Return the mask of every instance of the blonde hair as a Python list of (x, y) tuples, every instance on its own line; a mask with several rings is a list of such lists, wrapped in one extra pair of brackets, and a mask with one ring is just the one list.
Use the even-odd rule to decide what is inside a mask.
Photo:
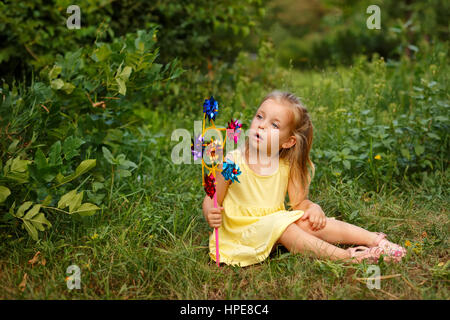
[[(288, 161), (290, 168), (290, 174), (289, 178), (293, 181), (295, 186), (298, 187), (297, 182), (300, 182), (301, 186), (305, 191), (308, 197), (309, 186), (314, 175), (315, 171), (315, 167), (309, 156), (312, 145), (313, 137), (313, 126), (308, 111), (303, 105), (298, 97), (291, 93), (275, 90), (266, 95), (259, 105), (270, 99), (283, 104), (291, 108), (293, 116), (291, 123), (291, 135), (295, 136), (296, 142), (292, 147), (280, 149), (279, 158)], [(246, 153), (248, 153), (249, 147), (249, 141), (247, 137), (245, 144)], [(290, 203), (293, 209), (301, 203)], [(308, 165), (311, 170), (311, 174), (308, 169)]]

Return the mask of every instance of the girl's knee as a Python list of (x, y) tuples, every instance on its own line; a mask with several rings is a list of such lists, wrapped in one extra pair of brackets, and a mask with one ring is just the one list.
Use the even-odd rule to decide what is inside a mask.
[(288, 250), (292, 252), (292, 250), (298, 251), (299, 247), (302, 247), (301, 243), (303, 239), (307, 236), (307, 232), (306, 232), (297, 226), (296, 223), (291, 223), (285, 230), (279, 239), (278, 242), (288, 249)]
[[(317, 231), (312, 230), (311, 225), (308, 219), (305, 220), (299, 219), (294, 223), (298, 226), (304, 231), (309, 232), (307, 233), (313, 234), (317, 236), (321, 234), (321, 230)], [(332, 217), (326, 217), (327, 224), (330, 222), (334, 223), (332, 222), (339, 221)]]
[(295, 224), (303, 230), (308, 232), (312, 232), (311, 226), (309, 222), (309, 220), (305, 219), (306, 220), (299, 219), (295, 221)]

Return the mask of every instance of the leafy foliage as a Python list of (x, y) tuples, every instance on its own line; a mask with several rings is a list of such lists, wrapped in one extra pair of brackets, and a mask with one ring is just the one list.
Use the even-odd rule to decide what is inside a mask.
[[(177, 58), (181, 59), (186, 66), (196, 65), (198, 60), (204, 57), (232, 60), (246, 44), (252, 32), (254, 33), (264, 13), (262, 0), (228, 1), (218, 1), (212, 2), (207, 0), (179, 1), (160, 0), (156, 1), (134, 0), (113, 1), (95, 0), (81, 0), (76, 3), (81, 9), (81, 30), (71, 30), (66, 27), (66, 21), (70, 15), (65, 10), (74, 3), (68, 0), (54, 0), (50, 1), (35, 0), (26, 2), (6, 1), (0, 2), (0, 40), (3, 44), (0, 50), (0, 73), (11, 80), (15, 77), (22, 77), (22, 70), (30, 76), (32, 68), (37, 69), (53, 64), (56, 54), (63, 54), (76, 48), (87, 46), (96, 40), (111, 40), (137, 30), (150, 30), (156, 27), (161, 31), (157, 36), (161, 47), (161, 61), (166, 64)], [(105, 47), (98, 53), (102, 58), (109, 53)], [(59, 87), (63, 83), (55, 81), (54, 86)]]
[[(360, 1), (344, 0), (309, 1), (305, 0), (272, 0), (270, 4), (270, 10), (264, 22), (264, 27), (271, 36), (279, 51), (278, 56), (280, 63), (286, 67), (309, 68), (322, 67), (330, 65), (351, 65), (353, 61), (360, 53), (369, 57), (376, 53), (386, 60), (391, 59), (399, 60), (403, 55), (414, 57), (420, 42), (424, 40), (434, 42), (446, 41), (449, 37), (448, 18), (450, 6), (447, 0), (407, 1), (381, 0), (377, 1), (369, 0)], [(366, 21), (370, 15), (365, 10), (371, 5), (377, 5), (380, 9), (381, 29), (367, 29)], [(298, 19), (298, 12), (305, 13)]]
[[(155, 91), (179, 76), (183, 71), (177, 58), (164, 66), (156, 62), (159, 50), (156, 46), (156, 28), (147, 31), (140, 31), (114, 39), (111, 43), (95, 42), (94, 47), (81, 48), (58, 56), (54, 65), (42, 69), (37, 80), (27, 87), (23, 84), (9, 86), (6, 82), (0, 90), (3, 97), (0, 113), (1, 134), (0, 183), (0, 205), (9, 209), (2, 221), (13, 227), (18, 219), (34, 240), (38, 240), (38, 231), (44, 231), (44, 225), (52, 227), (44, 213), (55, 212), (64, 212), (71, 215), (88, 216), (95, 214), (106, 199), (105, 188), (110, 187), (110, 201), (115, 175), (117, 180), (131, 176), (131, 170), (138, 168), (135, 163), (127, 159), (123, 153), (114, 158), (109, 154), (104, 153), (106, 162), (97, 161), (101, 148), (107, 150), (104, 145), (119, 146), (112, 141), (125, 133), (121, 127), (131, 121), (139, 121), (132, 111), (134, 104), (151, 98)], [(118, 167), (106, 183), (105, 178), (109, 173), (108, 162)], [(82, 202), (85, 194), (91, 202)], [(85, 184), (91, 187), (85, 190), (81, 189)], [(14, 210), (16, 203), (20, 210)], [(30, 211), (24, 213), (32, 205)], [(98, 101), (101, 96), (104, 100)]]
[[(318, 139), (312, 151), (314, 160), (321, 169), (317, 176), (326, 176), (331, 180), (357, 179), (365, 184), (367, 188), (379, 191), (382, 184), (390, 184), (395, 180), (410, 179), (419, 183), (428, 171), (448, 169), (449, 147), (449, 108), (447, 91), (448, 81), (446, 74), (448, 70), (448, 45), (438, 45), (432, 48), (424, 46), (417, 56), (418, 62), (412, 62), (406, 57), (395, 63), (387, 63), (376, 55), (370, 63), (365, 56), (360, 56), (351, 71), (339, 71), (328, 78), (319, 79), (316, 83), (318, 90), (305, 101), (314, 115)], [(325, 138), (320, 132), (330, 132)], [(409, 72), (414, 69), (414, 73)]]

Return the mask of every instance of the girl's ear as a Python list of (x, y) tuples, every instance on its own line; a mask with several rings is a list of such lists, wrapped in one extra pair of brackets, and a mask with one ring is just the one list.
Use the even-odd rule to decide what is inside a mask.
[(290, 148), (296, 144), (296, 140), (295, 136), (290, 136), (286, 142), (282, 144), (282, 148), (288, 149), (289, 148)]

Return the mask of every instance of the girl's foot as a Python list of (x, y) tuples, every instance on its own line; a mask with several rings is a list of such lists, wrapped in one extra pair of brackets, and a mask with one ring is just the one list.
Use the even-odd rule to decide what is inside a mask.
[(396, 244), (391, 242), (386, 239), (387, 235), (383, 233), (379, 232), (377, 232), (377, 236), (374, 242), (374, 247), (378, 247), (382, 248), (384, 254), (385, 254), (390, 257), (394, 260), (398, 262), (406, 255), (406, 249)]
[(359, 246), (357, 247), (345, 249), (350, 253), (350, 257), (354, 263), (360, 263), (364, 260), (368, 260), (369, 263), (376, 264), (378, 263), (379, 258), (383, 252), (383, 249), (379, 247), (373, 247), (369, 248), (364, 246)]

